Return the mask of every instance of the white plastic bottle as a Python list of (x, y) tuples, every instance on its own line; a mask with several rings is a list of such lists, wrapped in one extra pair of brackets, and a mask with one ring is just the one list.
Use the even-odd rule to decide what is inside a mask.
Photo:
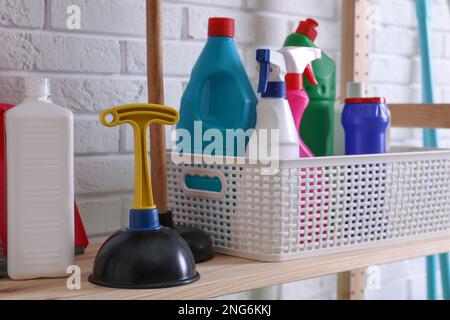
[(25, 81), (25, 98), (23, 102), (7, 112), (5, 117), (7, 153), (8, 233), (8, 275), (13, 279), (27, 279), (43, 277), (58, 277), (67, 276), (67, 267), (74, 264), (74, 183), (73, 136), (73, 113), (52, 103), (49, 97), (48, 79), (28, 78)]

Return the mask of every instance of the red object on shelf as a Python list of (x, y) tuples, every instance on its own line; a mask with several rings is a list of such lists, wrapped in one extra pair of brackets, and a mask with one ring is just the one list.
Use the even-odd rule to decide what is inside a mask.
[(85, 231), (84, 226), (82, 222), (81, 217), (78, 210), (76, 202), (74, 204), (75, 225), (75, 248), (78, 249), (85, 249), (88, 245), (89, 243), (87, 235)]
[(314, 42), (317, 37), (318, 33), (316, 29), (319, 25), (317, 21), (313, 19), (309, 18), (307, 20), (303, 21), (301, 21), (296, 31), (296, 33), (305, 35), (306, 36), (312, 41)]
[(80, 213), (78, 210), (77, 204), (75, 201), (75, 211), (74, 209), (75, 217), (75, 248), (78, 249), (86, 249), (89, 244), (89, 242), (88, 238), (84, 229), (83, 221), (81, 219)]
[(382, 97), (371, 97), (363, 98), (365, 97), (361, 98), (349, 98), (345, 99), (345, 103), (348, 104), (384, 104), (386, 103), (386, 99)]
[(209, 18), (208, 25), (208, 36), (212, 36), (225, 37), (233, 38), (235, 34), (235, 23), (234, 19), (230, 18), (214, 17), (213, 18)]
[(0, 104), (0, 207), (0, 234), (2, 246), (3, 254), (6, 258), (7, 250), (7, 214), (7, 207), (6, 203), (7, 199), (6, 194), (6, 158), (5, 131), (4, 116), (5, 112), (13, 106), (9, 104)]
[[(6, 159), (5, 136), (4, 113), (9, 109), (13, 107), (13, 105), (7, 104), (0, 104), (0, 237), (2, 246), (3, 256), (7, 257), (7, 202)], [(74, 206), (75, 242), (75, 248), (79, 252), (87, 247), (89, 243), (79, 211), (75, 201)]]

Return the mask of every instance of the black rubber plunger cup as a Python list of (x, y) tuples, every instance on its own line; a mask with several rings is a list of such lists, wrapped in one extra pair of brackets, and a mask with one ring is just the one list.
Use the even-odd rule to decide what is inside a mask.
[(184, 225), (174, 225), (173, 220), (173, 215), (171, 210), (163, 214), (159, 214), (159, 218), (162, 225), (173, 229), (185, 240), (192, 252), (196, 263), (206, 262), (212, 259), (215, 255), (211, 241), (207, 234), (202, 230), (198, 228)]
[(94, 263), (93, 273), (89, 276), (89, 281), (95, 284), (108, 287), (134, 289), (145, 289), (171, 287), (193, 282), (199, 279), (200, 275), (196, 272), (194, 258), (187, 244), (179, 234), (172, 229), (159, 226), (157, 210), (130, 210), (130, 227), (115, 233), (105, 242), (99, 251)]
[(105, 110), (100, 116), (100, 120), (104, 126), (111, 127), (126, 123), (131, 125), (134, 130), (135, 164), (135, 185), (133, 209), (130, 210), (129, 228), (117, 232), (107, 239), (100, 249), (94, 262), (93, 271), (89, 278), (90, 282), (98, 285), (117, 288), (142, 289), (170, 287), (190, 283), (199, 279), (193, 255), (187, 244), (180, 235), (170, 228), (162, 227), (159, 222), (158, 211), (154, 203), (149, 171), (147, 137), (148, 128), (151, 123), (174, 124), (178, 121), (178, 112), (172, 108), (165, 106), (150, 104), (129, 104)]

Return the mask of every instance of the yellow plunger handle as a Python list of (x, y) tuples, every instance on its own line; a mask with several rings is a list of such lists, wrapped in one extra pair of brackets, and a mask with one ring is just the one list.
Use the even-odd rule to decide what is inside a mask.
[(147, 136), (148, 128), (151, 123), (159, 123), (169, 125), (177, 124), (179, 117), (178, 111), (170, 107), (161, 105), (143, 103), (141, 104), (130, 104), (114, 107), (103, 111), (100, 115), (100, 120), (102, 124), (108, 127), (112, 127), (127, 123), (133, 127), (134, 135), (135, 169), (135, 185), (133, 209), (152, 209), (156, 208), (153, 198), (149, 169)]

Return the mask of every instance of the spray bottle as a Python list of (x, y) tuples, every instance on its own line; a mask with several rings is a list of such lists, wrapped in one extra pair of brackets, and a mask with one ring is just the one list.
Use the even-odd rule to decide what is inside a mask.
[[(306, 63), (303, 63), (310, 58), (304, 58), (305, 52), (309, 56), (320, 57), (320, 50), (313, 48), (308, 48), (286, 47), (277, 51), (266, 49), (258, 49), (256, 55), (256, 59), (260, 66), (260, 71), (258, 91), (262, 98), (256, 107), (257, 111), (257, 120), (255, 130), (250, 140), (250, 145), (255, 145), (257, 138), (256, 134), (259, 129), (275, 129), (279, 130), (279, 155), (277, 158), (282, 160), (299, 158), (300, 142), (299, 135), (290, 108), (289, 103), (286, 99), (286, 89), (285, 76), (288, 70), (294, 73), (302, 73), (313, 58)], [(268, 143), (268, 150), (272, 150)]]
[[(299, 159), (300, 139), (294, 117), (299, 121), (301, 111), (305, 109), (307, 104), (307, 98), (298, 90), (294, 105), (289, 106), (289, 102), (286, 98), (286, 89), (285, 76), (288, 70), (292, 73), (302, 74), (311, 61), (321, 57), (321, 49), (300, 47), (285, 47), (276, 52), (266, 49), (257, 50), (257, 60), (260, 65), (260, 74), (258, 92), (262, 93), (262, 98), (257, 106), (257, 120), (255, 133), (260, 129), (279, 129), (279, 160)], [(300, 192), (298, 211), (302, 225), (299, 231), (312, 239), (319, 239), (321, 231), (313, 232), (317, 226), (327, 226), (327, 222), (323, 222), (321, 219), (327, 220), (327, 211), (315, 210), (311, 204), (317, 201), (325, 203), (322, 195), (308, 193), (304, 190)], [(298, 173), (301, 178), (304, 187), (307, 176), (305, 168), (301, 168)], [(254, 146), (256, 138), (254, 132), (249, 143), (250, 148)], [(312, 216), (310, 212), (316, 211), (319, 218)], [(308, 199), (311, 208), (305, 209)], [(308, 240), (309, 243), (318, 240)], [(291, 111), (293, 106), (294, 116)]]
[(300, 140), (300, 157), (314, 157), (313, 153), (308, 146), (304, 143), (300, 133), (300, 127), (304, 113), (310, 101), (308, 95), (304, 89), (303, 82), (303, 74), (313, 86), (318, 84), (311, 66), (311, 62), (321, 57), (321, 49), (301, 47), (295, 51), (295, 59), (294, 63), (287, 63), (287, 74), (285, 79), (286, 81), (287, 90), (286, 97), (289, 103), (294, 121)]
[[(311, 101), (309, 106), (303, 118), (303, 124), (301, 128), (301, 134), (303, 139), (316, 156), (333, 156), (334, 110), (336, 91), (336, 63), (323, 50), (321, 58), (312, 63), (318, 84), (317, 86), (312, 86), (308, 79), (305, 80), (305, 89)], [(317, 48), (314, 42), (318, 34), (317, 30), (318, 24), (314, 19), (308, 19), (304, 21), (301, 21), (295, 33), (288, 36), (284, 43), (285, 47), (295, 46)]]

